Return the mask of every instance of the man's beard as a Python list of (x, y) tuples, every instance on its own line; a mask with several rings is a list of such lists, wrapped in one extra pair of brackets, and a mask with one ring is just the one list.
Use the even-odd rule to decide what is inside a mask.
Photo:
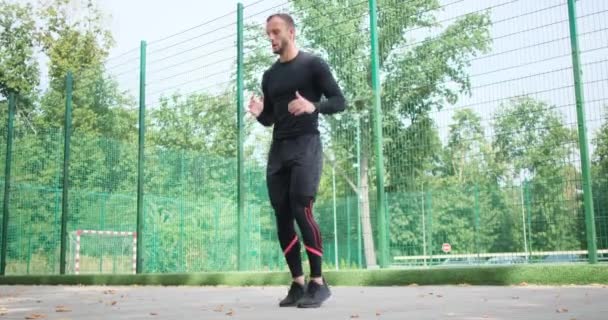
[(287, 40), (281, 40), (278, 47), (273, 51), (275, 54), (279, 55), (283, 54), (288, 44)]

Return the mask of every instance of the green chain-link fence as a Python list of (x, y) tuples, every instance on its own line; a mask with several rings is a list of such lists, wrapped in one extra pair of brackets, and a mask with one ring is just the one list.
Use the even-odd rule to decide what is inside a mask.
[[(266, 17), (275, 12), (289, 12), (296, 19), (298, 45), (326, 59), (350, 103), (345, 113), (320, 119), (325, 155), (323, 177), (314, 210), (324, 239), (326, 269), (428, 265), (497, 264), (582, 261), (608, 258), (607, 180), (608, 174), (607, 70), (608, 5), (602, 1), (577, 1), (576, 16), (569, 17), (569, 1), (462, 0), (288, 1), (264, 0), (238, 7), (236, 11), (159, 40), (107, 60), (105, 64), (74, 71), (73, 112), (70, 124), (62, 122), (67, 88), (62, 83), (50, 85), (57, 99), (43, 99), (40, 104), (63, 101), (42, 109), (58, 121), (42, 127), (17, 115), (13, 146), (6, 262), (6, 274), (55, 274), (60, 272), (62, 216), (65, 220), (65, 269), (67, 273), (135, 273), (135, 258), (139, 255), (139, 271), (160, 273), (247, 270), (286, 270), (266, 190), (265, 167), (271, 132), (245, 114), (240, 128), (237, 113), (254, 93), (259, 95), (261, 74), (274, 60), (263, 28)], [(63, 206), (64, 135), (66, 126), (71, 133), (67, 208)], [(591, 166), (583, 166), (579, 130), (585, 125)], [(572, 39), (578, 43), (582, 78), (576, 83)], [(0, 159), (6, 161), (7, 127), (2, 127)], [(577, 117), (577, 101), (584, 107), (586, 120), (581, 124)], [(590, 182), (594, 195), (585, 202), (585, 185)], [(7, 124), (7, 106), (3, 102), (0, 119)], [(579, 26), (576, 34), (570, 34), (573, 21)], [(575, 95), (578, 84), (583, 95)]]

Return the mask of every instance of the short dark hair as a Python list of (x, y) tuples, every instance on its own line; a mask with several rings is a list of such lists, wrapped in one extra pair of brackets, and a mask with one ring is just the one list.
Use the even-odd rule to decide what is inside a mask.
[(266, 22), (269, 22), (271, 19), (276, 17), (281, 19), (287, 23), (289, 27), (294, 28), (295, 28), (295, 24), (293, 19), (290, 14), (284, 13), (276, 13), (271, 15), (267, 18)]

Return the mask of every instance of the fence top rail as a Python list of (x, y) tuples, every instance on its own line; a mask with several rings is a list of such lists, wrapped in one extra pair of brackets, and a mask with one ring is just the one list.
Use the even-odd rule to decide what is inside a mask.
[[(588, 254), (588, 250), (573, 250), (571, 251), (549, 251), (531, 252), (527, 253), (523, 252), (510, 252), (496, 253), (462, 254), (448, 254), (428, 255), (406, 256), (396, 256), (392, 259), (399, 261), (406, 260), (414, 260), (452, 258), (459, 258), (490, 257), (499, 257), (504, 256), (508, 257), (517, 256), (550, 256), (557, 255), (574, 254), (583, 255)], [(608, 249), (597, 250), (597, 254), (608, 254)]]

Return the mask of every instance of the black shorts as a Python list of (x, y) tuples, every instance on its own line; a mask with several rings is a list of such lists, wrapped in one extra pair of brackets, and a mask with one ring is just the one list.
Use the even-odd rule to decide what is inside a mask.
[(318, 190), (323, 164), (323, 153), (321, 140), (319, 134), (308, 134), (289, 139), (273, 140), (269, 154), (267, 168), (267, 183), (270, 199), (274, 207), (286, 195), (313, 197), (314, 198)]

